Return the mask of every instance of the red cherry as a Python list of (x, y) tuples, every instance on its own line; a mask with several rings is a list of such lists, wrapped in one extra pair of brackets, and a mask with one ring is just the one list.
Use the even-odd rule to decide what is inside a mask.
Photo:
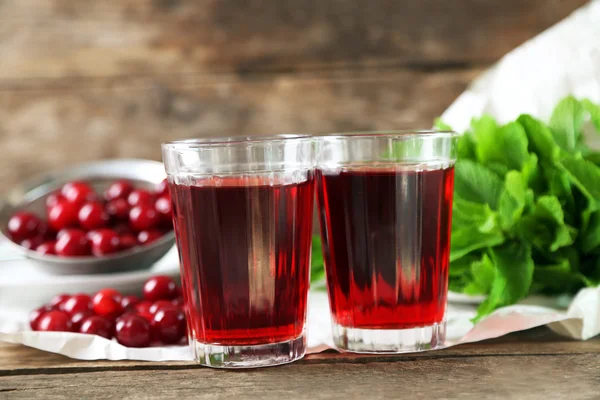
[(122, 314), (123, 308), (121, 304), (122, 296), (119, 292), (113, 289), (103, 289), (94, 296), (92, 300), (93, 306), (93, 310), (97, 315), (113, 319), (117, 317)]
[(142, 231), (138, 234), (137, 239), (138, 243), (142, 245), (146, 245), (151, 243), (159, 239), (164, 235), (161, 231), (154, 229), (150, 229), (152, 230), (146, 230)]
[(163, 300), (169, 300), (173, 299), (177, 297), (177, 286), (175, 282), (171, 277), (164, 275), (158, 275), (148, 279), (145, 283), (143, 287), (143, 294), (145, 299), (150, 301)]
[(133, 186), (131, 182), (125, 179), (121, 179), (111, 184), (104, 194), (104, 198), (108, 201), (116, 199), (127, 199), (127, 197), (131, 192), (133, 190)]
[(167, 195), (158, 198), (155, 203), (155, 208), (161, 218), (161, 222), (163, 226), (168, 227), (172, 227), (172, 203), (170, 197)]
[(83, 205), (79, 211), (78, 215), (78, 219), (80, 226), (87, 230), (99, 229), (107, 225), (109, 219), (109, 215), (104, 209), (103, 204), (90, 202)]
[(147, 205), (139, 205), (134, 207), (130, 210), (129, 217), (129, 223), (133, 230), (138, 232), (151, 229), (157, 227), (160, 221), (160, 217), (154, 208)]
[(168, 181), (169, 180), (165, 179), (158, 184), (157, 184), (155, 189), (155, 193), (160, 196), (168, 195), (169, 194)]
[(131, 229), (131, 228), (128, 223), (119, 223), (113, 227), (113, 229), (118, 235), (133, 234), (133, 232)]
[(79, 312), (71, 316), (71, 318), (72, 328), (73, 332), (79, 332), (83, 321), (89, 317), (94, 316), (94, 313), (91, 311), (82, 311), (84, 312)]
[(147, 300), (143, 300), (135, 304), (134, 308), (137, 313), (145, 312), (149, 312), (150, 309), (152, 305), (152, 302)]
[(149, 323), (151, 323), (155, 315), (149, 312), (141, 312), (136, 314), (143, 318)]
[(35, 215), (28, 212), (16, 212), (9, 220), (7, 230), (11, 238), (14, 242), (18, 243), (37, 235), (45, 233), (45, 224)]
[(66, 200), (63, 195), (59, 193), (61, 192), (53, 192), (47, 196), (46, 201), (45, 199), (46, 208), (49, 209), (60, 202), (66, 201)]
[(88, 238), (90, 238), (92, 245), (91, 243), (92, 254), (96, 256), (101, 256), (113, 253), (119, 250), (120, 243), (119, 242), (119, 237), (113, 230), (107, 229), (99, 229), (99, 230), (88, 232)]
[(124, 296), (121, 301), (121, 305), (123, 309), (135, 309), (136, 304), (140, 302), (140, 301), (136, 296), (130, 295), (128, 296)]
[(37, 249), (44, 241), (44, 237), (39, 235), (32, 237), (24, 240), (20, 242), (20, 245), (25, 248), (31, 250), (37, 250)]
[(63, 201), (54, 205), (48, 209), (48, 223), (53, 230), (58, 231), (66, 228), (78, 226), (78, 213), (79, 209), (77, 205)]
[(150, 314), (154, 315), (155, 314), (159, 311), (165, 309), (176, 309), (177, 307), (167, 300), (159, 300), (155, 302), (154, 302), (150, 308), (149, 309)]
[(185, 331), (185, 318), (183, 312), (178, 309), (163, 308), (157, 311), (151, 323), (152, 334), (154, 338), (159, 340), (165, 344), (174, 344), (180, 341), (184, 335)]
[(60, 294), (53, 297), (49, 304), (52, 308), (58, 310), (62, 310), (62, 308), (64, 304), (71, 296), (68, 294)]
[(118, 299), (119, 303), (121, 301), (123, 296), (122, 295), (118, 290), (111, 288), (105, 288), (101, 290), (96, 294), (100, 294), (101, 293), (106, 296), (111, 296), (117, 299)]
[(80, 204), (91, 201), (96, 201), (97, 199), (96, 193), (94, 191), (89, 185), (83, 182), (79, 181), (74, 181), (66, 184), (61, 188), (61, 193), (67, 201), (67, 202), (75, 204)]
[(59, 311), (49, 311), (42, 316), (39, 321), (37, 326), (39, 331), (58, 331), (67, 332), (72, 330), (72, 325), (71, 321), (69, 317), (65, 312)]
[(118, 198), (110, 201), (106, 204), (106, 211), (111, 219), (114, 221), (127, 221), (129, 216), (130, 207), (128, 201), (122, 198)]
[(61, 233), (56, 243), (55, 248), (56, 254), (60, 256), (85, 256), (90, 255), (90, 247), (89, 242), (84, 231), (77, 229), (68, 229)]
[(55, 247), (56, 241), (47, 241), (45, 242), (44, 242), (35, 249), (38, 252), (45, 255), (54, 255), (56, 254)]
[(181, 308), (183, 308), (184, 304), (184, 300), (183, 297), (178, 297), (172, 300), (171, 299), (171, 303), (175, 306)]
[(131, 234), (124, 234), (119, 237), (119, 248), (120, 250), (124, 250), (129, 249), (138, 245), (138, 244), (137, 240), (135, 236)]
[(38, 308), (32, 311), (29, 315), (29, 321), (31, 329), (35, 331), (38, 330), (38, 325), (40, 320), (46, 313), (54, 310), (53, 306), (48, 305), (44, 305), (44, 306)]
[(134, 308), (136, 313), (144, 318), (149, 322), (153, 319), (153, 314), (149, 311), (152, 306), (152, 302), (145, 300), (142, 301), (136, 304)]
[(80, 333), (97, 335), (109, 339), (113, 338), (113, 325), (112, 321), (102, 317), (98, 316), (90, 316), (83, 321), (79, 330)]
[(127, 198), (129, 205), (133, 207), (139, 205), (150, 205), (153, 201), (153, 195), (146, 190), (140, 189), (136, 189), (131, 192)]
[(118, 342), (123, 345), (129, 347), (145, 347), (149, 345), (151, 341), (150, 327), (148, 322), (143, 318), (134, 314), (127, 314), (117, 319), (115, 336)]
[(92, 310), (92, 302), (90, 296), (86, 294), (77, 294), (70, 297), (63, 305), (62, 310), (71, 316), (78, 313)]

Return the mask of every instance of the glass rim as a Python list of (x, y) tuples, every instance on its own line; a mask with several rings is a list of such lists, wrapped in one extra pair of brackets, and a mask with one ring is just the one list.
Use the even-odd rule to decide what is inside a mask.
[(223, 147), (248, 144), (261, 144), (285, 142), (315, 140), (315, 136), (307, 134), (276, 134), (265, 136), (251, 136), (215, 137), (196, 138), (168, 141), (161, 143), (161, 148), (166, 149), (179, 150), (192, 149), (208, 147)]
[(439, 130), (431, 129), (429, 130), (388, 130), (366, 131), (362, 131), (344, 132), (327, 134), (315, 135), (315, 139), (321, 140), (328, 139), (338, 139), (361, 138), (365, 139), (372, 138), (403, 138), (410, 137), (415, 138), (421, 136), (428, 139), (435, 138), (452, 138), (460, 136), (460, 134), (451, 130)]

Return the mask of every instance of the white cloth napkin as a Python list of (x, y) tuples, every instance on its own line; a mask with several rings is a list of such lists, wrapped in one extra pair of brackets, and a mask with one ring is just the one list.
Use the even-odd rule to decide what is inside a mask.
[[(475, 81), (450, 107), (441, 118), (460, 132), (466, 129), (472, 117), (487, 113), (506, 123), (522, 113), (528, 113), (547, 120), (554, 105), (563, 97), (570, 94), (600, 102), (600, 0), (596, 0), (585, 6), (563, 21), (505, 56), (499, 63)], [(476, 304), (449, 304), (447, 315), (447, 346), (483, 340), (542, 325), (548, 325), (558, 333), (583, 341), (600, 333), (600, 288), (581, 289), (566, 310), (557, 308), (555, 299), (530, 298), (521, 304), (500, 309), (474, 326), (470, 321), (475, 314)], [(157, 347), (141, 349), (125, 348), (116, 342), (93, 336), (71, 333), (43, 333), (27, 331), (25, 310), (16, 311), (0, 310), (0, 340), (29, 346), (79, 359), (128, 359), (157, 361), (166, 360), (192, 360), (191, 351), (185, 346)], [(330, 315), (325, 292), (312, 291), (309, 299), (308, 332), (309, 352), (319, 352), (332, 346)]]
[[(572, 302), (567, 312), (530, 303), (540, 304), (548, 299), (531, 299), (523, 304), (501, 308), (475, 326), (469, 321), (476, 314), (474, 305), (449, 304), (447, 315), (447, 338), (446, 347), (498, 337), (513, 332), (548, 324), (558, 333), (578, 339), (586, 339), (600, 333), (600, 289), (583, 289)], [(0, 314), (0, 341), (15, 343), (19, 343), (46, 351), (62, 354), (76, 359), (89, 360), (105, 359), (112, 360), (177, 361), (193, 360), (192, 353), (188, 346), (173, 346), (142, 348), (127, 348), (112, 340), (108, 340), (98, 336), (73, 333), (51, 332), (35, 332), (28, 330), (25, 312), (16, 312)], [(333, 347), (329, 307), (326, 293), (321, 291), (312, 291), (309, 297), (308, 328), (308, 353), (319, 352)]]

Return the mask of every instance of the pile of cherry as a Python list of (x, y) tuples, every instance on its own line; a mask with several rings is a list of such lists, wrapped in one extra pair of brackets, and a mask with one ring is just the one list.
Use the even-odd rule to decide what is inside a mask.
[(153, 191), (136, 188), (129, 180), (120, 180), (111, 184), (101, 197), (89, 184), (79, 181), (68, 182), (58, 191), (49, 195), (46, 199), (47, 222), (32, 213), (22, 211), (15, 213), (8, 221), (7, 232), (12, 241), (24, 247), (41, 253), (68, 257), (79, 256), (101, 256), (129, 249), (135, 246), (148, 244), (158, 239), (172, 229), (171, 204), (166, 180), (162, 181)]
[(143, 301), (134, 296), (123, 296), (115, 289), (102, 289), (93, 296), (85, 294), (68, 295), (64, 294), (58, 295), (49, 303), (31, 312), (29, 318), (31, 328), (35, 331), (51, 331), (74, 332), (99, 335), (108, 339), (116, 338), (119, 343), (128, 347), (145, 347), (156, 344), (176, 344), (186, 340), (187, 333), (185, 317), (183, 310), (183, 301), (180, 290), (172, 278), (160, 275), (153, 277), (146, 281), (143, 287)]

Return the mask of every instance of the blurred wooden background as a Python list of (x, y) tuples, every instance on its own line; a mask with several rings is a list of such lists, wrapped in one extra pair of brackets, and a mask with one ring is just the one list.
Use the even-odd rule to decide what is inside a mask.
[(557, 22), (588, 1), (582, 0), (157, 0), (0, 0), (0, 193), (19, 181), (42, 171), (92, 159), (134, 157), (160, 159), (160, 142), (170, 139), (208, 135), (265, 134), (287, 132), (324, 132), (349, 130), (430, 127), (432, 119), (441, 113), (475, 76), (513, 48)]

